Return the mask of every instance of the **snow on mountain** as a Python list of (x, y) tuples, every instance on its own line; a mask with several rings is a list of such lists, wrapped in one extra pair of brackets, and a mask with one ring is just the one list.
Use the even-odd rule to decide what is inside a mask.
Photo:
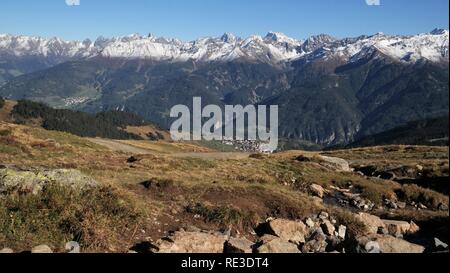
[(382, 33), (378, 33), (372, 36), (362, 36), (355, 39), (348, 39), (337, 41), (327, 48), (327, 53), (322, 55), (322, 58), (340, 57), (350, 61), (357, 61), (375, 50), (377, 50), (386, 55), (397, 60), (407, 62), (415, 62), (419, 60), (424, 59), (434, 62), (448, 62), (449, 54), (448, 55), (449, 43), (449, 34), (448, 30), (435, 30), (433, 32), (411, 36), (390, 36)]
[(198, 39), (194, 41), (183, 43), (177, 40), (169, 40), (158, 38), (152, 36), (139, 38), (128, 40), (119, 39), (109, 44), (101, 51), (101, 55), (107, 57), (140, 58), (147, 58), (159, 60), (164, 60), (185, 61), (190, 59), (204, 61), (226, 61), (241, 58), (246, 58), (254, 60), (279, 62), (300, 56), (296, 49), (301, 43), (280, 33), (270, 33), (264, 38), (257, 36), (252, 36), (244, 40), (226, 32), (222, 37), (218, 38), (207, 37)]
[(100, 37), (93, 43), (88, 40), (82, 42), (76, 41), (66, 41), (56, 38), (48, 39), (36, 37), (0, 35), (0, 54), (8, 54), (18, 56), (36, 56), (70, 58), (80, 58), (98, 56), (117, 58), (141, 58), (164, 61), (185, 61), (189, 60), (204, 61), (229, 61), (237, 59), (243, 59), (273, 63), (285, 62), (296, 59), (304, 58), (308, 60), (320, 58), (339, 58), (349, 61), (355, 61), (376, 50), (399, 61), (412, 62), (424, 59), (434, 62), (448, 62), (449, 34), (448, 30), (437, 29), (432, 32), (413, 36), (391, 36), (380, 33), (370, 36), (362, 36), (355, 38), (337, 39), (324, 34), (311, 37), (304, 41), (294, 39), (277, 32), (269, 32), (265, 37), (254, 36), (244, 39), (237, 37), (230, 33), (226, 33), (221, 37), (208, 37), (189, 42), (185, 42), (175, 39), (168, 39), (149, 35), (144, 37), (137, 34), (109, 39)]
[(39, 37), (19, 36), (0, 34), (0, 53), (18, 56), (33, 56), (54, 57), (61, 58), (84, 57), (91, 56), (98, 53), (98, 49), (88, 40), (82, 42), (76, 41), (64, 41), (58, 38), (54, 38), (48, 39)]

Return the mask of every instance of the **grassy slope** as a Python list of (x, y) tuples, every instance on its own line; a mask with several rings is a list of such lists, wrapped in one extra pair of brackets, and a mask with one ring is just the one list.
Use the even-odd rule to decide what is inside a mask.
[[(327, 186), (333, 184), (339, 186), (349, 182), (361, 188), (364, 196), (379, 204), (384, 196), (391, 196), (405, 188), (395, 182), (366, 178), (350, 173), (338, 173), (324, 168), (313, 162), (298, 162), (293, 159), (304, 152), (292, 151), (270, 156), (246, 159), (209, 159), (178, 157), (171, 154), (192, 149), (192, 144), (169, 144), (162, 142), (151, 143), (126, 141), (137, 146), (152, 146), (153, 154), (136, 156), (138, 162), (126, 163), (131, 154), (110, 151), (85, 139), (68, 134), (0, 122), (0, 163), (29, 167), (58, 168), (76, 168), (94, 177), (106, 187), (125, 210), (124, 214), (108, 211), (104, 212), (102, 204), (111, 202), (111, 198), (95, 193), (89, 198), (98, 200), (95, 205), (86, 205), (83, 198), (74, 198), (72, 203), (86, 215), (83, 225), (90, 225), (89, 217), (103, 215), (102, 221), (96, 225), (97, 232), (90, 236), (84, 236), (82, 242), (88, 251), (124, 251), (140, 240), (156, 240), (173, 230), (192, 225), (207, 229), (221, 229), (230, 227), (241, 232), (249, 231), (255, 224), (269, 217), (302, 218), (323, 210), (332, 211), (343, 224), (349, 225), (350, 232), (356, 233), (361, 232), (361, 227), (347, 212), (324, 204), (309, 196), (308, 187), (312, 182)], [(60, 250), (65, 240), (73, 234), (57, 225), (38, 225), (35, 234), (45, 234), (49, 236), (33, 237), (32, 242), (49, 244)], [(2, 234), (13, 229), (18, 231), (14, 237), (0, 237), (0, 248), (13, 244), (18, 249), (24, 249), (29, 246), (29, 227), (6, 221), (10, 225), (1, 227)], [(371, 160), (381, 156), (386, 160), (402, 160), (399, 152), (387, 152), (383, 150), (363, 150), (353, 153), (358, 160), (359, 155), (365, 160)], [(446, 213), (431, 211), (405, 211), (400, 215), (390, 216), (401, 219), (420, 221), (440, 216), (447, 217)], [(428, 196), (431, 203), (444, 202), (448, 204), (448, 197), (432, 191), (419, 188), (412, 192), (402, 190), (413, 198), (418, 192), (422, 196)], [(37, 210), (41, 201), (32, 200), (18, 207), (20, 211), (30, 210), (34, 219), (43, 219), (45, 211)], [(403, 154), (411, 163), (422, 160), (422, 154), (404, 149)], [(429, 148), (439, 160), (449, 151), (441, 148)], [(352, 153), (342, 151), (335, 154), (352, 159)], [(56, 195), (49, 199), (67, 202), (63, 195)], [(131, 226), (123, 224), (124, 219), (133, 219)], [(198, 146), (198, 152), (212, 151)], [(141, 183), (145, 181), (153, 186), (146, 188)], [(58, 215), (53, 221), (64, 221)], [(69, 214), (72, 210), (61, 210)], [(6, 217), (5, 212), (0, 217)], [(196, 219), (195, 214), (201, 215)]]

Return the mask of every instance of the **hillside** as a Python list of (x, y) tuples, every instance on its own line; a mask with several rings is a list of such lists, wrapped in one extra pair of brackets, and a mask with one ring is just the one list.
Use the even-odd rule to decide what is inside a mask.
[(95, 115), (81, 112), (63, 109), (54, 109), (44, 104), (23, 100), (17, 102), (7, 101), (5, 107), (1, 111), (1, 120), (6, 121), (14, 121), (15, 123), (33, 125), (39, 126), (48, 130), (67, 132), (84, 137), (99, 137), (117, 139), (143, 139), (160, 140), (168, 137), (168, 133), (152, 125), (136, 115), (120, 111), (114, 111), (102, 112)]
[[(292, 226), (295, 220), (318, 221), (327, 212), (327, 221), (335, 221), (336, 230), (346, 228), (343, 239), (326, 235), (320, 243), (323, 247), (313, 250), (307, 231), (304, 235), (308, 243), (286, 246), (304, 251), (356, 251), (353, 239), (368, 233), (363, 216), (368, 213), (389, 220), (414, 221), (421, 229), (420, 233), (404, 236), (414, 251), (423, 251), (422, 245), (429, 251), (433, 251), (432, 241), (435, 236), (448, 243), (448, 195), (420, 186), (365, 176), (351, 172), (345, 162), (334, 157), (345, 158), (352, 165), (398, 166), (412, 169), (406, 173), (420, 172), (419, 165), (429, 173), (448, 178), (448, 147), (393, 146), (339, 151), (324, 154), (299, 151), (290, 151), (269, 156), (236, 154), (218, 158), (219, 153), (189, 143), (151, 142), (130, 140), (117, 142), (127, 147), (137, 147), (141, 153), (136, 154), (118, 146), (113, 150), (103, 142), (95, 143), (88, 139), (61, 132), (45, 130), (41, 128), (0, 122), (0, 226), (0, 248), (9, 247), (17, 251), (27, 250), (39, 244), (45, 244), (58, 252), (64, 252), (65, 242), (74, 240), (80, 243), (82, 252), (127, 252), (131, 249), (141, 253), (169, 251), (159, 238), (173, 235), (172, 231), (178, 231), (172, 247), (201, 247), (188, 242), (209, 240), (214, 247), (222, 231), (229, 230), (232, 237), (244, 237), (252, 244), (259, 241), (267, 218), (284, 219), (286, 227)], [(36, 183), (31, 189), (20, 184), (9, 184), (4, 181), (26, 181), (31, 178)], [(406, 243), (389, 235), (376, 235), (404, 245)], [(218, 248), (207, 248), (203, 251), (223, 251), (224, 240)], [(75, 183), (80, 187), (66, 188), (64, 183)], [(339, 240), (339, 245), (332, 244), (333, 240)], [(211, 233), (208, 237), (200, 229)]]
[(409, 145), (425, 145), (444, 146), (448, 146), (449, 142), (449, 117), (444, 117), (411, 122), (403, 126), (377, 134), (365, 137), (349, 145), (348, 147), (361, 147), (374, 146), (398, 144)]
[[(202, 96), (203, 104), (230, 105), (267, 104), (278, 105), (280, 110), (280, 137), (312, 147), (323, 146), (347, 145), (358, 139), (396, 128), (409, 122), (448, 115), (449, 89), (448, 30), (435, 30), (431, 32), (409, 36), (387, 35), (380, 33), (374, 35), (340, 39), (325, 35), (314, 36), (302, 41), (290, 38), (280, 33), (270, 33), (264, 37), (253, 36), (246, 39), (227, 34), (221, 37), (210, 37), (188, 42), (151, 36), (143, 37), (138, 35), (100, 40), (96, 43), (65, 45), (73, 48), (74, 55), (64, 62), (9, 79), (0, 89), (0, 95), (13, 99), (25, 99), (47, 103), (52, 107), (73, 109), (93, 113), (118, 109), (134, 113), (166, 130), (173, 121), (168, 114), (172, 106), (179, 104), (191, 106), (193, 96)], [(42, 39), (30, 53), (22, 44), (13, 43), (15, 37), (5, 36), (5, 47), (2, 51), (41, 56), (42, 52), (53, 49)]]

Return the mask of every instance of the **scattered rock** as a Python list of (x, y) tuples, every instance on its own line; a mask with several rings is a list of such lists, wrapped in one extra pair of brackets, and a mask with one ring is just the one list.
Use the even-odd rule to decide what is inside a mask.
[(326, 236), (321, 228), (318, 228), (313, 234), (309, 240), (302, 246), (302, 252), (305, 253), (322, 253), (326, 252), (326, 247), (327, 249), (328, 244), (326, 241), (327, 237)]
[(412, 221), (410, 223), (410, 227), (408, 233), (409, 234), (414, 234), (420, 231), (420, 227)]
[(265, 224), (266, 230), (265, 234), (271, 234), (277, 236), (286, 241), (289, 241), (297, 244), (301, 243), (305, 243), (305, 238), (307, 231), (306, 225), (302, 222), (298, 221), (293, 221), (281, 219), (276, 219)]
[(365, 253), (376, 254), (381, 253), (380, 246), (376, 241), (367, 240), (367, 241), (362, 242), (358, 243), (360, 244), (357, 249), (357, 252), (360, 253)]
[(441, 211), (448, 211), (449, 209), (448, 205), (444, 204), (445, 203), (441, 203), (438, 205), (438, 209)]
[(343, 225), (340, 225), (338, 229), (338, 237), (343, 240), (345, 240), (346, 236), (347, 227)]
[(353, 196), (349, 198), (349, 203), (353, 206), (361, 210), (366, 211), (372, 211), (375, 205), (373, 202), (367, 199), (364, 199), (359, 196), (359, 194), (353, 194)]
[(33, 248), (32, 247), (31, 253), (43, 253), (41, 254), (48, 253), (53, 253), (52, 249), (49, 246), (45, 245), (41, 245), (37, 246)]
[(69, 252), (67, 253), (80, 253), (81, 251), (80, 245), (76, 242), (75, 241), (71, 241), (67, 243), (66, 242), (65, 249), (67, 251)]
[(235, 238), (231, 237), (226, 243), (225, 248), (225, 252), (228, 253), (252, 253), (252, 247), (254, 243), (245, 238)]
[(315, 227), (315, 223), (311, 218), (307, 218), (305, 221), (305, 222), (307, 226), (307, 227), (311, 229)]
[(387, 199), (384, 200), (384, 205), (388, 208), (393, 209), (397, 209), (398, 207), (397, 203), (393, 200)]
[(318, 216), (319, 219), (324, 220), (328, 219), (329, 218), (329, 214), (326, 212), (321, 212)]
[(314, 184), (310, 185), (310, 191), (316, 196), (320, 198), (323, 198), (324, 196), (324, 191), (323, 187), (317, 184)]
[(404, 221), (386, 220), (382, 220), (386, 227), (387, 227), (388, 233), (389, 234), (396, 237), (401, 237), (406, 234), (410, 232), (411, 227), (410, 223)]
[(157, 245), (159, 253), (224, 253), (224, 245), (227, 238), (226, 236), (220, 233), (200, 232), (194, 232), (178, 231), (169, 237), (165, 239), (158, 241)]
[(397, 202), (397, 205), (399, 209), (405, 209), (407, 204), (404, 202)]
[(394, 209), (405, 209), (407, 205), (405, 202), (401, 202), (394, 200), (386, 199), (384, 200), (384, 204), (387, 208)]
[(323, 231), (320, 227), (316, 229), (312, 235), (310, 239), (319, 240), (326, 240), (327, 238), (327, 237)]
[(327, 245), (328, 245), (326, 241), (324, 240), (315, 240), (315, 239), (307, 242), (303, 245), (302, 250), (303, 253), (322, 253), (326, 252)]
[(334, 234), (335, 228), (333, 224), (328, 220), (324, 220), (322, 224), (321, 225), (322, 229), (326, 235), (331, 236), (335, 235)]
[(378, 230), (377, 234), (389, 235), (389, 231), (387, 227), (383, 226), (385, 227), (379, 227)]
[(339, 158), (324, 156), (318, 156), (321, 161), (322, 161), (320, 164), (333, 170), (340, 172), (351, 172), (354, 170), (352, 169), (351, 169), (349, 164), (346, 160)]
[(378, 217), (370, 214), (364, 213), (360, 213), (355, 216), (355, 217), (366, 226), (367, 230), (370, 234), (377, 234), (379, 229), (380, 228), (384, 228), (386, 227), (383, 221)]
[(0, 250), (0, 254), (11, 254), (15, 252), (11, 249), (9, 248), (8, 248), (4, 248)]
[(418, 208), (423, 209), (428, 209), (428, 207), (421, 203), (419, 203), (418, 206)]
[(292, 244), (294, 243), (287, 242), (280, 238), (275, 238), (266, 243), (263, 244), (259, 247), (256, 250), (257, 253), (301, 253), (297, 246), (298, 245)]

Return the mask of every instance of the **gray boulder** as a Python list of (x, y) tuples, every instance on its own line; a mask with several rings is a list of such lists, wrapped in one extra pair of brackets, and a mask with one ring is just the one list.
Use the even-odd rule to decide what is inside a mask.
[(353, 170), (350, 166), (348, 162), (345, 160), (340, 158), (324, 156), (319, 156), (317, 157), (321, 160), (320, 164), (328, 168), (338, 172), (352, 172)]

